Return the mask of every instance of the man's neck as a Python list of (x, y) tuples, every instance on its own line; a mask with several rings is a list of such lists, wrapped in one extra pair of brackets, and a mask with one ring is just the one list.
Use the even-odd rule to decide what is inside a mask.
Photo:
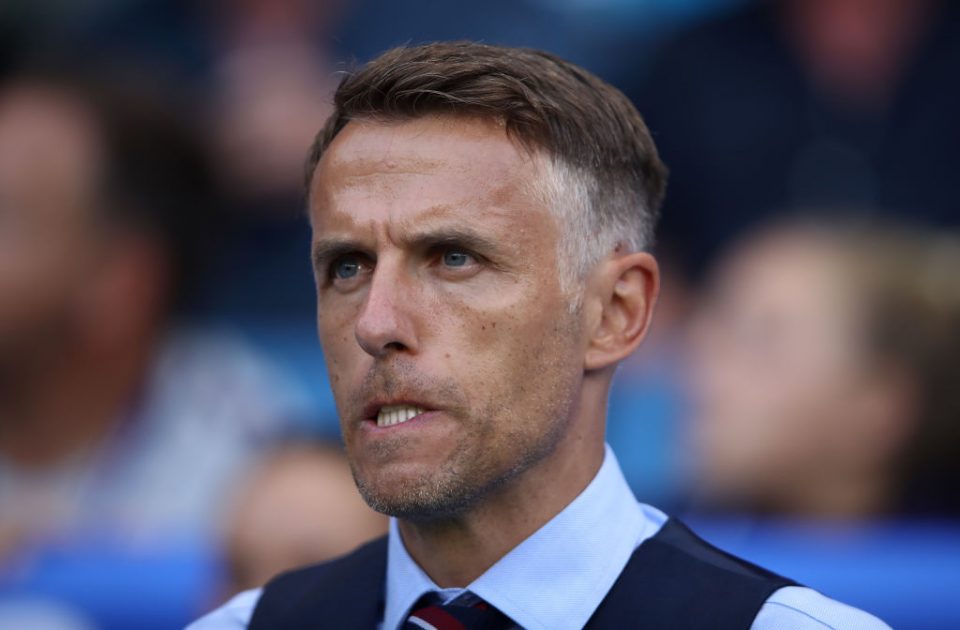
[[(465, 587), (485, 572), (499, 560), (563, 510), (586, 488), (596, 475), (603, 461), (604, 453), (602, 422), (597, 422), (600, 434), (587, 438), (574, 432), (572, 440), (566, 440), (548, 457), (492, 493), (471, 510), (457, 517), (427, 522), (406, 520), (398, 520), (398, 526), (405, 546), (410, 555), (440, 588)], [(584, 442), (591, 444), (585, 449)]]

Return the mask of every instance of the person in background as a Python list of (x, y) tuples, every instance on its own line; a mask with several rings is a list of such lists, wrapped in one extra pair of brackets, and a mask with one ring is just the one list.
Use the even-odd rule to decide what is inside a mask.
[(734, 248), (720, 266), (706, 300), (695, 319), (691, 362), (696, 408), (689, 430), (693, 452), (696, 503), (700, 508), (781, 516), (856, 519), (883, 516), (960, 516), (960, 462), (960, 285), (955, 278), (960, 265), (960, 236), (954, 233), (936, 233), (894, 224), (879, 226), (796, 220), (777, 223), (759, 231)]
[[(336, 64), (331, 51), (341, 12), (346, 8), (344, 0), (246, 0), (196, 4), (192, 10), (199, 15), (210, 56), (200, 109), (206, 121), (203, 129), (215, 154), (215, 175), (223, 184), (228, 217), (224, 225), (221, 254), (211, 269), (211, 280), (204, 293), (204, 307), (215, 316), (268, 325), (266, 330), (299, 332), (301, 345), (308, 345), (315, 336), (310, 296), (313, 279), (296, 243), (307, 244), (302, 207), (302, 157), (309, 147), (310, 135), (329, 114), (331, 94), (336, 84)], [(261, 340), (258, 330), (249, 330)]]
[(625, 90), (643, 112), (671, 170), (672, 192), (666, 201), (661, 236), (661, 248), (690, 280), (698, 281), (723, 248), (767, 219), (770, 208), (841, 207), (855, 209), (861, 214), (906, 219), (934, 227), (960, 226), (960, 182), (951, 166), (960, 162), (960, 42), (960, 3), (941, 0), (753, 0), (725, 15), (685, 29), (670, 40)]
[(386, 533), (387, 519), (368, 507), (358, 492), (343, 452), (336, 446), (293, 441), (290, 445), (273, 447), (266, 452), (261, 461), (240, 484), (238, 494), (226, 520), (226, 539), (230, 582), (226, 590), (230, 595), (261, 585), (278, 573), (303, 565), (332, 559), (351, 551), (360, 545)]
[[(216, 238), (208, 219), (218, 204), (208, 162), (190, 127), (163, 98), (166, 94), (109, 75), (109, 83), (82, 72), (22, 70), (0, 84), (0, 585), (0, 607), (19, 596), (45, 592), (91, 609), (127, 610), (142, 628), (146, 618), (168, 627), (197, 604), (162, 599), (177, 588), (145, 588), (144, 580), (164, 580), (164, 571), (139, 571), (135, 581), (117, 574), (117, 584), (91, 591), (83, 580), (56, 579), (64, 561), (51, 560), (51, 574), (44, 569), (52, 547), (86, 567), (87, 575), (107, 575), (110, 555), (144, 557), (147, 549), (164, 548), (211, 535), (231, 478), (245, 468), (262, 439), (299, 413), (299, 394), (273, 369), (229, 335), (205, 331), (186, 322), (190, 284), (200, 273), (202, 255)], [(180, 576), (187, 588), (198, 588), (193, 574)], [(143, 612), (159, 608), (157, 619)], [(139, 589), (125, 598), (122, 589)]]

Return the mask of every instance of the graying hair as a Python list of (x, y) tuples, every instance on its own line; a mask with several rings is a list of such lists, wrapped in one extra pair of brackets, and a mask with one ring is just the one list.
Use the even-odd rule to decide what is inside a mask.
[(603, 187), (591, 173), (570, 165), (561, 158), (540, 160), (540, 176), (533, 186), (535, 192), (549, 208), (557, 219), (560, 230), (557, 254), (561, 288), (575, 299), (571, 306), (575, 308), (579, 306), (579, 288), (589, 272), (604, 258), (615, 252), (622, 253), (648, 251), (652, 248), (655, 217), (643, 200), (626, 186)]
[(665, 190), (667, 174), (646, 125), (636, 108), (620, 91), (584, 69), (543, 51), (485, 45), (472, 42), (442, 42), (388, 50), (355, 73), (347, 74), (334, 95), (334, 111), (316, 137), (306, 164), (307, 188), (321, 157), (332, 141), (351, 120), (397, 121), (432, 115), (472, 116), (500, 121), (510, 137), (526, 148), (534, 160), (547, 156), (541, 193), (563, 223), (559, 255), (562, 281), (570, 289), (592, 265), (619, 246), (634, 252), (650, 247), (654, 227)]

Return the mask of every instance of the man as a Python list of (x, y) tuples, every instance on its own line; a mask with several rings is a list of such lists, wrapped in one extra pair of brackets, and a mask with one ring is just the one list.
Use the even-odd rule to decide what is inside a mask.
[(711, 548), (676, 522), (633, 498), (604, 439), (605, 401), (617, 363), (639, 346), (647, 330), (658, 291), (659, 267), (647, 250), (666, 174), (641, 118), (622, 94), (581, 69), (537, 51), (458, 43), (391, 50), (342, 83), (335, 96), (335, 111), (317, 138), (308, 163), (309, 206), (318, 301), (318, 325), (353, 473), (363, 496), (376, 510), (392, 515), (390, 535), (341, 560), (281, 576), (260, 591), (242, 594), (193, 628), (414, 628), (749, 627), (885, 627), (878, 620)]

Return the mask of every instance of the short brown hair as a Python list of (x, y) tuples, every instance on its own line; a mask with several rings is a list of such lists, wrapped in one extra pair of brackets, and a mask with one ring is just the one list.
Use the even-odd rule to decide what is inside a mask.
[(309, 153), (306, 176), (308, 187), (322, 154), (351, 119), (391, 121), (406, 120), (432, 114), (453, 114), (495, 119), (504, 124), (508, 134), (527, 149), (543, 151), (553, 162), (578, 176), (584, 199), (576, 213), (591, 215), (577, 220), (590, 235), (620, 232), (614, 244), (609, 237), (596, 244), (608, 248), (621, 242), (636, 249), (649, 248), (666, 185), (666, 171), (643, 119), (632, 104), (619, 90), (579, 67), (544, 51), (486, 45), (470, 42), (452, 42), (391, 49), (344, 79), (334, 95), (335, 110), (317, 136)]

